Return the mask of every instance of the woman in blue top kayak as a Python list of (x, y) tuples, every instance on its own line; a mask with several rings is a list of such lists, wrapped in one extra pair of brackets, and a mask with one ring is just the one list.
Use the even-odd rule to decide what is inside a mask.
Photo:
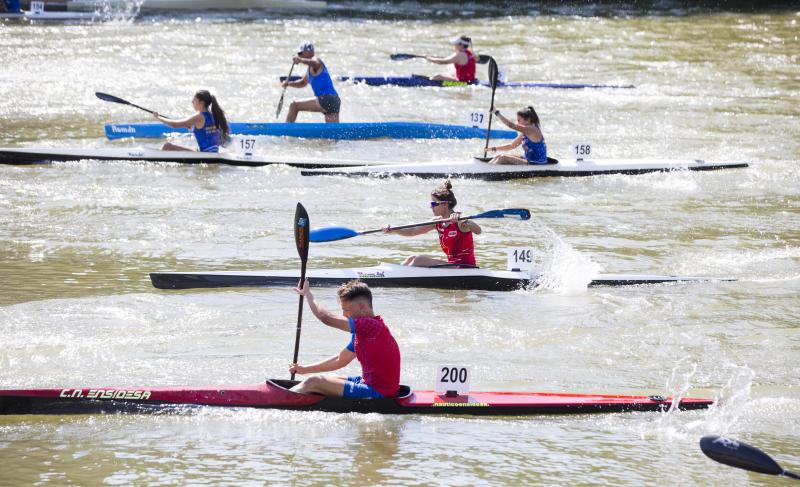
[[(192, 132), (196, 139), (200, 152), (218, 152), (221, 144), (228, 139), (229, 127), (224, 111), (219, 105), (216, 98), (206, 90), (199, 90), (192, 100), (192, 104), (197, 113), (182, 120), (169, 119), (154, 112), (155, 118), (167, 125), (174, 128), (185, 128)], [(183, 151), (193, 151), (193, 149), (167, 142), (163, 145), (162, 150)]]
[(308, 69), (305, 75), (297, 81), (291, 81), (287, 80), (282, 83), (284, 87), (302, 88), (310, 83), (315, 97), (301, 100), (292, 101), (289, 107), (286, 122), (291, 123), (295, 122), (299, 111), (323, 112), (326, 123), (338, 123), (341, 101), (335, 89), (330, 75), (323, 61), (315, 56), (313, 43), (307, 42), (299, 46), (297, 54), (293, 56), (293, 64), (307, 64)]
[(539, 117), (531, 105), (525, 109), (517, 112), (517, 119), (515, 123), (503, 116), (498, 109), (494, 113), (498, 119), (510, 128), (520, 133), (509, 145), (490, 147), (489, 150), (493, 152), (510, 150), (522, 145), (524, 151), (522, 156), (512, 155), (496, 155), (488, 164), (516, 165), (537, 164), (547, 164), (547, 148), (540, 127)]

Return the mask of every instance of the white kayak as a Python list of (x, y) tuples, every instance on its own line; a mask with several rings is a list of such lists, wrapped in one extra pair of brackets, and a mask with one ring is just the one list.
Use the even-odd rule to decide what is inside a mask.
[(18, 13), (0, 13), (0, 20), (13, 20), (62, 22), (67, 21), (90, 21), (100, 19), (100, 15), (93, 12), (79, 12), (57, 11), (43, 11), (39, 12), (31, 11), (23, 11)]
[[(307, 276), (313, 286), (336, 286), (354, 279), (360, 279), (372, 287), (395, 287), (507, 291), (538, 286), (542, 274), (536, 271), (501, 271), (477, 268), (434, 267), (428, 268), (382, 263), (377, 266), (358, 268), (320, 269), (308, 269)], [(299, 279), (299, 270), (267, 270), (263, 271), (177, 272), (150, 272), (151, 281), (155, 288), (166, 289), (218, 288), (223, 287), (275, 287), (296, 286)], [(620, 286), (667, 283), (711, 281), (729, 281), (734, 279), (726, 278), (633, 274), (599, 274), (592, 279), (588, 286)]]
[(589, 176), (603, 174), (638, 174), (679, 170), (688, 170), (697, 171), (748, 167), (746, 162), (709, 162), (701, 160), (631, 159), (605, 159), (563, 160), (548, 164), (522, 165), (491, 165), (474, 158), (473, 161), (393, 164), (385, 164), (370, 166), (322, 169), (302, 172), (303, 176), (324, 175), (334, 175), (356, 177), (372, 176), (379, 177), (414, 176), (424, 178), (467, 178), (491, 180), (504, 180), (539, 177), (572, 176)]
[[(252, 9), (275, 10), (319, 10), (327, 8), (326, 1), (308, 0), (227, 0), (223, 1), (217, 0), (143, 0), (139, 11), (178, 10), (189, 10), (193, 11), (208, 10), (245, 10)], [(73, 0), (67, 2), (67, 9), (72, 10), (94, 10), (106, 7), (116, 8), (123, 7), (130, 0)]]
[(218, 164), (242, 166), (261, 166), (279, 164), (307, 168), (319, 168), (343, 166), (361, 166), (369, 162), (361, 160), (318, 159), (283, 157), (268, 157), (228, 152), (213, 153), (189, 151), (168, 151), (146, 148), (103, 148), (95, 149), (73, 148), (0, 148), (0, 164), (13, 165), (21, 165), (77, 161), (83, 160), (102, 161), (168, 162), (186, 164)]

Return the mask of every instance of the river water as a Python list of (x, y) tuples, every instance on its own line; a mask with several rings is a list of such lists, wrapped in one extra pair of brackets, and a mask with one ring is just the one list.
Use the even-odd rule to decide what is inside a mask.
[[(273, 17), (255, 13), (162, 15), (92, 24), (0, 25), (0, 145), (100, 147), (150, 143), (103, 140), (103, 123), (150, 120), (142, 111), (98, 101), (92, 92), (106, 91), (170, 115), (190, 114), (192, 92), (207, 87), (235, 121), (271, 121), (292, 50), (301, 40), (312, 39), (334, 75), (431, 74), (447, 70), (418, 61), (391, 62), (390, 52), (447, 53), (447, 39), (462, 32), (474, 37), (477, 51), (494, 55), (510, 80), (634, 84), (631, 90), (498, 89), (496, 105), (507, 113), (535, 104), (551, 154), (565, 158), (572, 143), (590, 141), (598, 157), (744, 160), (750, 168), (725, 171), (502, 182), (454, 181), (454, 189), (464, 212), (527, 206), (534, 216), (526, 222), (484, 220), (476, 245), (481, 266), (504, 269), (506, 248), (530, 245), (548, 281), (544, 289), (504, 292), (375, 289), (375, 305), (401, 344), (403, 382), (424, 390), (433, 387), (435, 366), (448, 363), (472, 366), (472, 389), (641, 394), (682, 394), (721, 399), (709, 411), (583, 416), (480, 419), (215, 410), (183, 415), (0, 417), (0, 484), (401, 484), (781, 484), (780, 480), (718, 465), (702, 455), (696, 443), (703, 434), (723, 434), (756, 444), (788, 467), (800, 468), (800, 373), (800, 297), (800, 103), (800, 10), (787, 8), (756, 12), (692, 10), (662, 6), (653, 13), (614, 7), (506, 12), (467, 4), (458, 15), (449, 6), (401, 3), (363, 15), (348, 7), (328, 16)], [(200, 167), (87, 161), (34, 167), (0, 167), (0, 388), (255, 383), (266, 377), (286, 378), (294, 340), (297, 299), (287, 288), (168, 292), (151, 288), (148, 271), (297, 269), (291, 222), (298, 200), (306, 206), (313, 226), (340, 224), (362, 229), (426, 219), (432, 181), (305, 178), (291, 168)], [(339, 85), (343, 121), (413, 120), (464, 124), (468, 112), (488, 108), (490, 89), (444, 89)], [(259, 137), (258, 151), (267, 155), (429, 161), (472, 157), (482, 141), (320, 141)], [(413, 253), (437, 254), (436, 238), (374, 235), (311, 247), (310, 268), (394, 263)], [(703, 275), (738, 279), (734, 282), (586, 289), (596, 272)], [(348, 339), (305, 315), (300, 361), (313, 362), (339, 351)], [(335, 309), (334, 291), (321, 288), (318, 300)], [(309, 96), (307, 89), (288, 92), (289, 99)]]

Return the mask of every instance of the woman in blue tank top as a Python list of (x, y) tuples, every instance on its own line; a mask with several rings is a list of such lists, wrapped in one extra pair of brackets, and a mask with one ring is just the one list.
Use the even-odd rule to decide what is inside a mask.
[[(192, 104), (197, 113), (182, 120), (169, 119), (154, 112), (155, 118), (173, 128), (186, 128), (194, 134), (200, 152), (218, 152), (220, 146), (228, 139), (229, 127), (225, 114), (214, 96), (208, 90), (199, 90), (192, 100)], [(167, 142), (163, 145), (162, 150), (188, 151), (195, 150), (193, 149)]]
[(490, 151), (494, 152), (514, 149), (522, 144), (523, 150), (523, 156), (511, 155), (497, 155), (488, 163), (493, 164), (515, 165), (534, 164), (548, 164), (546, 145), (541, 131), (539, 118), (532, 106), (528, 106), (525, 110), (517, 111), (517, 123), (508, 120), (497, 109), (494, 113), (498, 119), (510, 128), (519, 132), (518, 137), (509, 144), (503, 146), (491, 147)]
[(338, 123), (341, 101), (334, 87), (333, 82), (325, 64), (315, 54), (313, 43), (308, 42), (299, 46), (297, 54), (293, 56), (293, 64), (307, 64), (308, 69), (305, 75), (297, 81), (286, 80), (281, 84), (285, 87), (301, 88), (310, 84), (315, 97), (293, 101), (289, 107), (286, 122), (292, 123), (296, 121), (298, 113), (302, 111), (319, 112), (324, 114), (326, 123)]

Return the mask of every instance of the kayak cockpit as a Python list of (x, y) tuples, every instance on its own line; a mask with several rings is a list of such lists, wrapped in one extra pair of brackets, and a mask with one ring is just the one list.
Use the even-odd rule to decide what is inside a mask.
[[(294, 380), (272, 379), (267, 379), (266, 383), (268, 388), (271, 386), (276, 386), (279, 388), (284, 389), (288, 392), (293, 392), (289, 390), (301, 382), (300, 381)], [(405, 399), (412, 395), (411, 387), (401, 384), (398, 389), (396, 397), (380, 398), (384, 400), (392, 400)], [(361, 400), (359, 401), (368, 400), (375, 400), (377, 399), (359, 398), (326, 398), (329, 399), (340, 399), (344, 401), (350, 400), (352, 401)], [(299, 394), (301, 395), (306, 396), (306, 394)], [(300, 393), (293, 393), (298, 394)]]

